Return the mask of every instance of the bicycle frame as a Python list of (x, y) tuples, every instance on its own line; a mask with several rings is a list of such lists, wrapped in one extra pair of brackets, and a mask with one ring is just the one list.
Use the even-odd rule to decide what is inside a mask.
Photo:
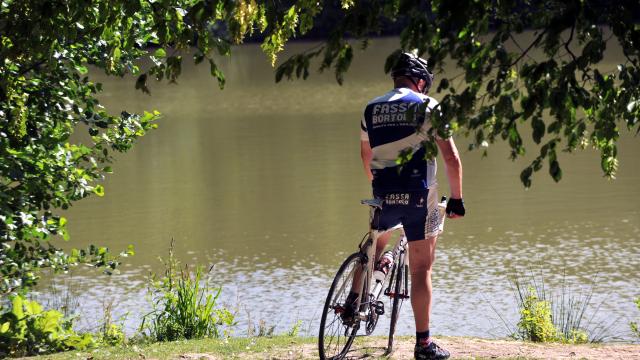
[[(374, 266), (377, 260), (376, 256), (377, 242), (379, 237), (384, 234), (399, 229), (403, 229), (401, 224), (387, 230), (381, 231), (373, 230), (372, 228), (375, 211), (379, 208), (371, 205), (369, 220), (369, 231), (365, 240), (359, 245), (363, 266), (357, 268), (354, 277), (359, 277), (355, 288), (360, 295), (357, 300), (355, 309), (359, 309), (357, 315), (358, 320), (367, 320), (367, 308), (360, 312), (361, 306), (379, 298), (379, 294), (371, 294), (371, 287), (372, 275), (374, 270)], [(393, 250), (393, 257), (397, 262), (400, 252), (404, 250), (404, 262), (408, 263), (408, 252), (406, 249), (408, 243), (405, 234), (395, 243)], [(384, 290), (387, 295), (390, 289), (384, 289), (384, 285), (381, 290)], [(363, 302), (364, 295), (368, 301)], [(393, 276), (393, 274), (387, 274), (387, 276)], [(362, 276), (363, 272), (367, 276)], [(373, 295), (373, 300), (369, 296)]]

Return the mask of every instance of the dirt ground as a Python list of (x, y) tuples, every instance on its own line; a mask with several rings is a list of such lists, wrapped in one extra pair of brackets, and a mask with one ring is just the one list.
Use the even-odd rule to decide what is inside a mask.
[[(574, 360), (591, 359), (595, 360), (606, 359), (619, 359), (640, 360), (640, 345), (622, 344), (600, 344), (574, 345), (552, 344), (537, 344), (506, 340), (494, 340), (456, 337), (458, 338), (437, 338), (436, 342), (451, 352), (451, 359), (570, 359)], [(359, 344), (355, 344), (346, 359), (413, 359), (413, 351), (414, 341), (410, 339), (403, 339), (396, 341), (395, 350), (388, 358), (385, 354), (386, 339), (377, 339), (372, 341), (368, 340)], [(304, 345), (295, 345), (281, 351), (266, 353), (239, 354), (238, 359), (258, 359), (279, 360), (318, 359), (317, 349), (315, 345), (306, 344)], [(185, 356), (184, 358), (199, 359), (214, 359), (213, 357), (199, 356)]]

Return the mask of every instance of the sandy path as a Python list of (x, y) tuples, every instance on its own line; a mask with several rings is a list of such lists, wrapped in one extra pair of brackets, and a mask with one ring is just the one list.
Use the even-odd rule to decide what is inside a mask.
[[(452, 354), (451, 359), (547, 359), (591, 359), (595, 360), (606, 359), (619, 359), (640, 360), (640, 345), (620, 344), (602, 344), (574, 345), (552, 344), (537, 344), (506, 340), (495, 340), (455, 337), (457, 338), (442, 338), (436, 339), (438, 343), (449, 350)], [(384, 356), (386, 339), (368, 339), (358, 344), (354, 345), (347, 358), (352, 360), (361, 359), (413, 359), (413, 347), (414, 343), (412, 339), (397, 340), (394, 353), (389, 357)], [(294, 345), (290, 348), (275, 352), (267, 353), (240, 354), (237, 358), (242, 359), (262, 359), (277, 360), (314, 359), (318, 358), (316, 346), (307, 344), (305, 345)]]

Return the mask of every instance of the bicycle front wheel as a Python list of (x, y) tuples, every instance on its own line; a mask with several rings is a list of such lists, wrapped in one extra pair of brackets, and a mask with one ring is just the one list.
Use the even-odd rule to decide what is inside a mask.
[(361, 253), (354, 253), (347, 258), (339, 269), (333, 281), (326, 299), (321, 319), (318, 344), (320, 359), (327, 359), (334, 360), (343, 359), (349, 350), (352, 344), (359, 327), (360, 321), (351, 317), (351, 320), (345, 316), (345, 312), (350, 304), (347, 304), (347, 298), (353, 286), (354, 277), (357, 271), (362, 268)]
[(394, 266), (396, 270), (391, 273), (394, 275), (392, 282), (396, 282), (389, 287), (394, 290), (390, 294), (392, 301), (392, 308), (388, 342), (387, 354), (391, 353), (393, 349), (393, 340), (400, 311), (403, 302), (406, 296), (407, 290), (407, 277), (405, 259), (405, 254), (400, 254), (399, 259)]

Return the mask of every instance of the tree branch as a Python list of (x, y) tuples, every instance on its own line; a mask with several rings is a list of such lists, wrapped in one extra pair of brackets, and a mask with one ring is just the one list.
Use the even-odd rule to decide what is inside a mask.
[[(510, 32), (509, 36), (510, 38), (516, 46), (522, 53), (524, 50), (520, 45)], [(530, 55), (526, 55), (529, 59), (533, 59)]]
[(25, 69), (20, 71), (21, 76), (22, 75), (25, 75), (31, 71), (36, 69), (46, 62), (45, 60), (42, 60), (38, 61), (33, 64)]
[(564, 46), (566, 50), (571, 56), (574, 62), (576, 61), (576, 57), (571, 50), (570, 51), (569, 45), (573, 39), (574, 32), (576, 23), (575, 22), (574, 20), (573, 25), (572, 25), (569, 38), (564, 44)]
[(543, 37), (546, 33), (548, 29), (546, 29), (540, 33), (535, 40), (531, 43), (527, 49), (525, 49), (517, 59), (508, 66), (511, 67), (518, 63), (524, 56), (526, 56), (529, 51), (540, 42)]

